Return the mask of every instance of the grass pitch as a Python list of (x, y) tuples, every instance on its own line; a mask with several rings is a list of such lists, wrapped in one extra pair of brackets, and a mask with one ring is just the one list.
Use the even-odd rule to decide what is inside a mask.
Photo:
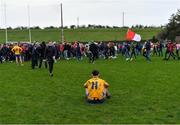
[[(64, 30), (65, 40), (69, 42), (80, 41), (84, 42), (88, 42), (93, 40), (98, 41), (110, 41), (112, 40), (121, 41), (125, 40), (125, 36), (127, 32), (127, 28), (120, 28), (114, 29), (110, 28), (112, 29), (66, 29)], [(46, 29), (44, 30), (32, 30), (32, 41), (48, 41), (50, 40), (57, 41), (61, 40), (61, 30), (59, 29)], [(29, 41), (29, 39), (28, 30), (8, 30), (8, 41)], [(160, 28), (147, 28), (145, 29), (132, 29), (137, 33), (139, 33), (142, 37), (143, 40), (152, 39), (152, 37), (157, 35), (162, 29)], [(0, 42), (3, 43), (5, 42), (5, 32), (4, 30), (0, 30)]]
[[(178, 67), (180, 67), (180, 61), (162, 61), (162, 59), (154, 56), (151, 63), (146, 62), (144, 58), (140, 57), (135, 61), (131, 62), (127, 62), (121, 56), (117, 59), (113, 60), (99, 60), (94, 64), (89, 64), (86, 59), (80, 62), (76, 60), (64, 61), (62, 60), (55, 64), (54, 77), (50, 78), (47, 70), (43, 68), (41, 69), (31, 70), (30, 63), (25, 63), (24, 67), (18, 66), (14, 63), (10, 63), (0, 64), (0, 123), (57, 123), (85, 123), (89, 124), (94, 123), (147, 123), (180, 123), (180, 99), (179, 101), (180, 93), (179, 89), (180, 87), (180, 71)], [(112, 95), (112, 98), (108, 100), (103, 104), (95, 105), (87, 104), (85, 101), (85, 91), (83, 85), (90, 77), (90, 74), (93, 69), (98, 69), (101, 74), (101, 78), (105, 79), (110, 85), (110, 91)]]

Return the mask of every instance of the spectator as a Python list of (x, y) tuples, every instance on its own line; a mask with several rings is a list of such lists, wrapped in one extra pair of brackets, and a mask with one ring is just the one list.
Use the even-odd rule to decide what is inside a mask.
[(48, 65), (49, 69), (50, 77), (53, 77), (53, 72), (54, 62), (56, 61), (55, 58), (56, 54), (56, 50), (54, 44), (50, 41), (47, 46), (46, 48), (45, 55), (46, 58), (49, 66)]

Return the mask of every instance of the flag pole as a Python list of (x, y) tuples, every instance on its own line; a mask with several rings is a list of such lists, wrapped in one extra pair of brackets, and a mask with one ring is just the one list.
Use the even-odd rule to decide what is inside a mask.
[(31, 29), (30, 16), (30, 7), (28, 3), (27, 7), (28, 11), (28, 23), (29, 35), (29, 41), (31, 44), (32, 40)]
[(64, 40), (64, 35), (63, 22), (63, 11), (62, 2), (61, 4), (61, 41), (63, 44)]
[(79, 17), (77, 17), (77, 28), (79, 28)]
[(4, 15), (5, 27), (5, 41), (7, 45), (8, 40), (8, 36), (7, 25), (7, 18), (6, 7), (6, 3), (4, 3)]
[(123, 11), (122, 16), (122, 27), (124, 27), (124, 22), (125, 24), (124, 20), (125, 14)]
[(0, 22), (1, 20), (1, 25), (2, 27), (0, 28), (3, 28), (3, 10), (4, 12), (3, 7), (3, 0), (1, 0), (1, 18)]

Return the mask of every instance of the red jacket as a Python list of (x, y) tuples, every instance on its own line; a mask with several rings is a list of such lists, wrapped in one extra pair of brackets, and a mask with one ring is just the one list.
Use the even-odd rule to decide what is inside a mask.
[(173, 52), (174, 51), (174, 47), (175, 47), (173, 43), (168, 43), (167, 48), (169, 52)]

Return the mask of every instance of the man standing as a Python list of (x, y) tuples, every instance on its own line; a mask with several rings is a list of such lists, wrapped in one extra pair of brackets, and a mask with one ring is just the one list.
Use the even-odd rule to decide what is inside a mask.
[[(2, 55), (4, 57), (5, 61), (8, 61), (9, 59), (8, 54), (9, 56), (9, 50), (8, 45), (4, 44), (1, 49)], [(10, 49), (10, 51), (11, 51), (11, 50)]]
[(21, 67), (23, 65), (22, 61), (21, 54), (23, 50), (21, 47), (19, 47), (17, 43), (16, 43), (14, 47), (13, 47), (11, 51), (15, 54), (16, 59), (16, 63), (17, 65), (21, 64)]
[(124, 46), (125, 53), (126, 61), (129, 61), (130, 59), (130, 46), (128, 42), (126, 42)]
[(170, 41), (167, 46), (167, 47), (169, 54), (167, 60), (171, 59), (170, 58), (170, 55), (175, 61), (176, 57), (174, 53), (174, 50), (175, 46), (172, 41)]
[(98, 47), (95, 43), (91, 43), (93, 44), (90, 44), (89, 50), (91, 54), (91, 56), (89, 58), (90, 62), (94, 63), (95, 59), (99, 58), (98, 57), (99, 48)]
[(32, 50), (32, 69), (35, 69), (35, 66), (38, 66), (38, 58), (40, 54), (38, 51), (38, 47), (39, 45), (38, 44), (34, 44)]
[(158, 44), (158, 55), (162, 57), (163, 57), (163, 44), (161, 40)]
[(81, 59), (81, 55), (82, 57), (81, 50), (80, 43), (77, 43), (76, 54), (76, 56), (79, 62)]
[[(46, 46), (45, 42), (43, 42), (40, 44), (40, 48), (39, 46), (38, 50), (40, 54), (39, 61), (39, 68), (41, 68), (43, 61), (44, 60), (45, 60), (45, 54)], [(48, 62), (44, 61), (45, 67), (46, 69), (47, 67), (47, 63)]]
[(55, 60), (56, 62), (55, 58), (56, 54), (56, 50), (54, 44), (51, 42), (49, 42), (46, 48), (45, 54), (49, 67), (50, 78), (51, 77), (53, 77), (53, 67)]
[(136, 60), (136, 57), (135, 47), (134, 43), (131, 43), (131, 48), (130, 61), (134, 60), (133, 59), (133, 55)]
[(146, 59), (147, 61), (151, 61), (150, 57), (151, 47), (151, 43), (152, 42), (148, 41), (145, 43), (146, 55)]
[(115, 47), (114, 42), (109, 42), (108, 46), (109, 44), (110, 56), (112, 58), (116, 58), (115, 55)]

